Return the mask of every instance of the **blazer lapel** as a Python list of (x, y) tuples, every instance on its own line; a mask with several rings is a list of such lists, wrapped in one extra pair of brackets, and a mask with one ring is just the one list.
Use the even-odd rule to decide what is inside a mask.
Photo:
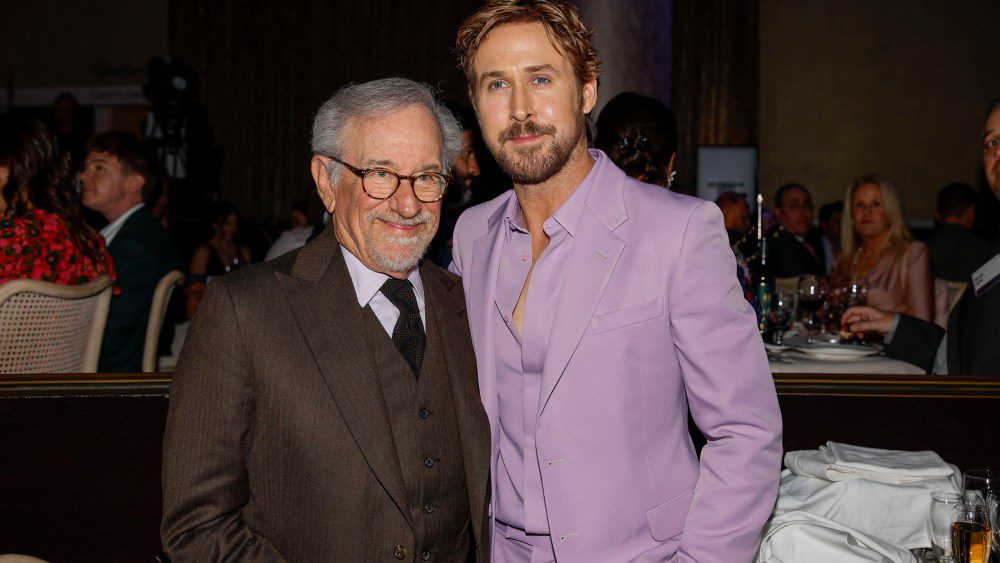
[(581, 340), (600, 301), (626, 243), (612, 231), (627, 219), (623, 195), (625, 174), (603, 160), (595, 182), (592, 187), (577, 227), (553, 321), (542, 377), (537, 414), (540, 416)]
[[(470, 310), (476, 313), (469, 316), (478, 367), (480, 390), (493, 435), (499, 427), (498, 414), (498, 398), (496, 385), (494, 328), (493, 315), (500, 256), (503, 239), (502, 232), (503, 224), (501, 220), (507, 207), (505, 202), (489, 219), (486, 232), (473, 243), (472, 254), (471, 271), (465, 273), (464, 280), (476, 282), (466, 286), (468, 290)], [(515, 198), (514, 191), (509, 191), (509, 197)]]
[(473, 527), (478, 546), (483, 544), (481, 525), (485, 509), (489, 474), (490, 446), (489, 422), (484, 414), (477, 382), (476, 367), (466, 317), (466, 310), (460, 287), (451, 279), (431, 266), (425, 265), (421, 270), (428, 302), (442, 345), (453, 396), (453, 400), (462, 448)]
[(344, 420), (373, 472), (408, 521), (412, 525), (400, 467), (382, 394), (378, 386), (373, 360), (367, 350), (350, 332), (361, 324), (364, 311), (357, 303), (351, 279), (336, 239), (329, 229), (299, 252), (290, 276), (282, 273), (275, 274), (285, 289), (292, 312)]

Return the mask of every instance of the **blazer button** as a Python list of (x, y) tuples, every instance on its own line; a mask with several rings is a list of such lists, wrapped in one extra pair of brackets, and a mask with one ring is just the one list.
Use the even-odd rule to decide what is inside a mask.
[(426, 458), (424, 461), (424, 465), (429, 468), (430, 468), (434, 465), (435, 461), (433, 458)]
[(424, 551), (421, 555), (421, 560), (426, 561), (430, 560), (431, 556), (430, 552), (426, 551)]
[(407, 549), (401, 545), (396, 545), (393, 554), (397, 560), (402, 560), (406, 559), (407, 555)]
[(418, 413), (420, 418), (422, 419), (426, 419), (428, 418), (430, 413), (426, 408), (422, 408)]

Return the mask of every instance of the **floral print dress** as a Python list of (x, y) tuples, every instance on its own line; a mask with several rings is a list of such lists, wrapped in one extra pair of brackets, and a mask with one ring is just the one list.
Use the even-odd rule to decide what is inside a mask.
[(82, 242), (70, 232), (68, 223), (61, 216), (35, 208), (23, 217), (0, 220), (0, 283), (15, 279), (32, 279), (68, 285), (84, 284), (104, 274), (115, 277), (113, 264), (102, 237), (97, 236), (95, 246), (90, 254), (100, 257), (96, 261), (83, 252)]

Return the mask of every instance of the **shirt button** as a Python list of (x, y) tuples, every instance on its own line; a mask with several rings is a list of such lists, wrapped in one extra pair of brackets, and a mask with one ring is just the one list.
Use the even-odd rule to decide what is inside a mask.
[(435, 460), (431, 458), (427, 457), (423, 462), (425, 466), (429, 468), (433, 466), (435, 462)]
[(431, 557), (431, 556), (430, 552), (426, 551), (424, 551), (421, 555), (421, 559), (425, 561), (429, 560)]
[(503, 319), (505, 323), (508, 322), (510, 322), (510, 320), (509, 316), (504, 316)]
[(425, 505), (424, 509), (427, 514), (429, 514), (433, 513), (436, 508), (436, 505), (432, 503), (429, 503)]
[(527, 262), (529, 260), (529, 256), (527, 255), (523, 255), (522, 257), (522, 261)]
[(397, 560), (404, 560), (407, 556), (407, 552), (406, 548), (401, 545), (396, 545), (393, 554)]
[(418, 414), (421, 419), (426, 419), (428, 418), (430, 413), (426, 408), (421, 408)]

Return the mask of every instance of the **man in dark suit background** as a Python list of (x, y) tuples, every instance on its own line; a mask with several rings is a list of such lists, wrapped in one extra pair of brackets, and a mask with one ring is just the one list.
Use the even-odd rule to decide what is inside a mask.
[(989, 257), (992, 246), (989, 241), (974, 233), (972, 229), (976, 219), (976, 208), (977, 194), (969, 184), (957, 182), (942, 187), (938, 194), (935, 218), (940, 226), (924, 241), (931, 255), (934, 276), (949, 281), (967, 281), (971, 274)]
[(312, 174), (333, 224), (307, 245), (269, 262), (249, 266), (211, 282), (188, 333), (173, 382), (164, 446), (162, 540), (172, 561), (236, 560), (299, 561), (462, 561), (489, 557), (486, 512), (490, 446), (488, 424), (479, 396), (475, 362), (460, 279), (421, 258), (438, 227), (447, 171), (462, 147), (462, 129), (427, 87), (401, 77), (344, 87), (321, 107), (314, 120)]
[(822, 254), (823, 248), (814, 248), (805, 238), (812, 224), (813, 216), (813, 201), (810, 193), (803, 185), (791, 183), (779, 187), (775, 195), (775, 218), (780, 226), (769, 241), (769, 251), (775, 277), (781, 278), (808, 275), (825, 275), (825, 260)]
[[(990, 375), (1000, 374), (1000, 347), (997, 342), (1000, 330), (1000, 236), (994, 242), (988, 259), (972, 276), (969, 284), (950, 314), (946, 332), (933, 323), (868, 307), (848, 308), (843, 318), (853, 332), (871, 331), (886, 335), (886, 353), (890, 356), (923, 367), (928, 373)], [(984, 173), (994, 195), (1000, 198), (1000, 97), (990, 103), (982, 138)]]
[(109, 131), (98, 135), (91, 141), (81, 177), (83, 205), (103, 215), (110, 223), (101, 230), (117, 272), (116, 293), (112, 299), (99, 362), (99, 372), (137, 372), (142, 370), (142, 356), (152, 297), (157, 283), (168, 271), (182, 268), (170, 237), (143, 202), (150, 199), (159, 188), (161, 176), (158, 162), (153, 151), (130, 132)]

